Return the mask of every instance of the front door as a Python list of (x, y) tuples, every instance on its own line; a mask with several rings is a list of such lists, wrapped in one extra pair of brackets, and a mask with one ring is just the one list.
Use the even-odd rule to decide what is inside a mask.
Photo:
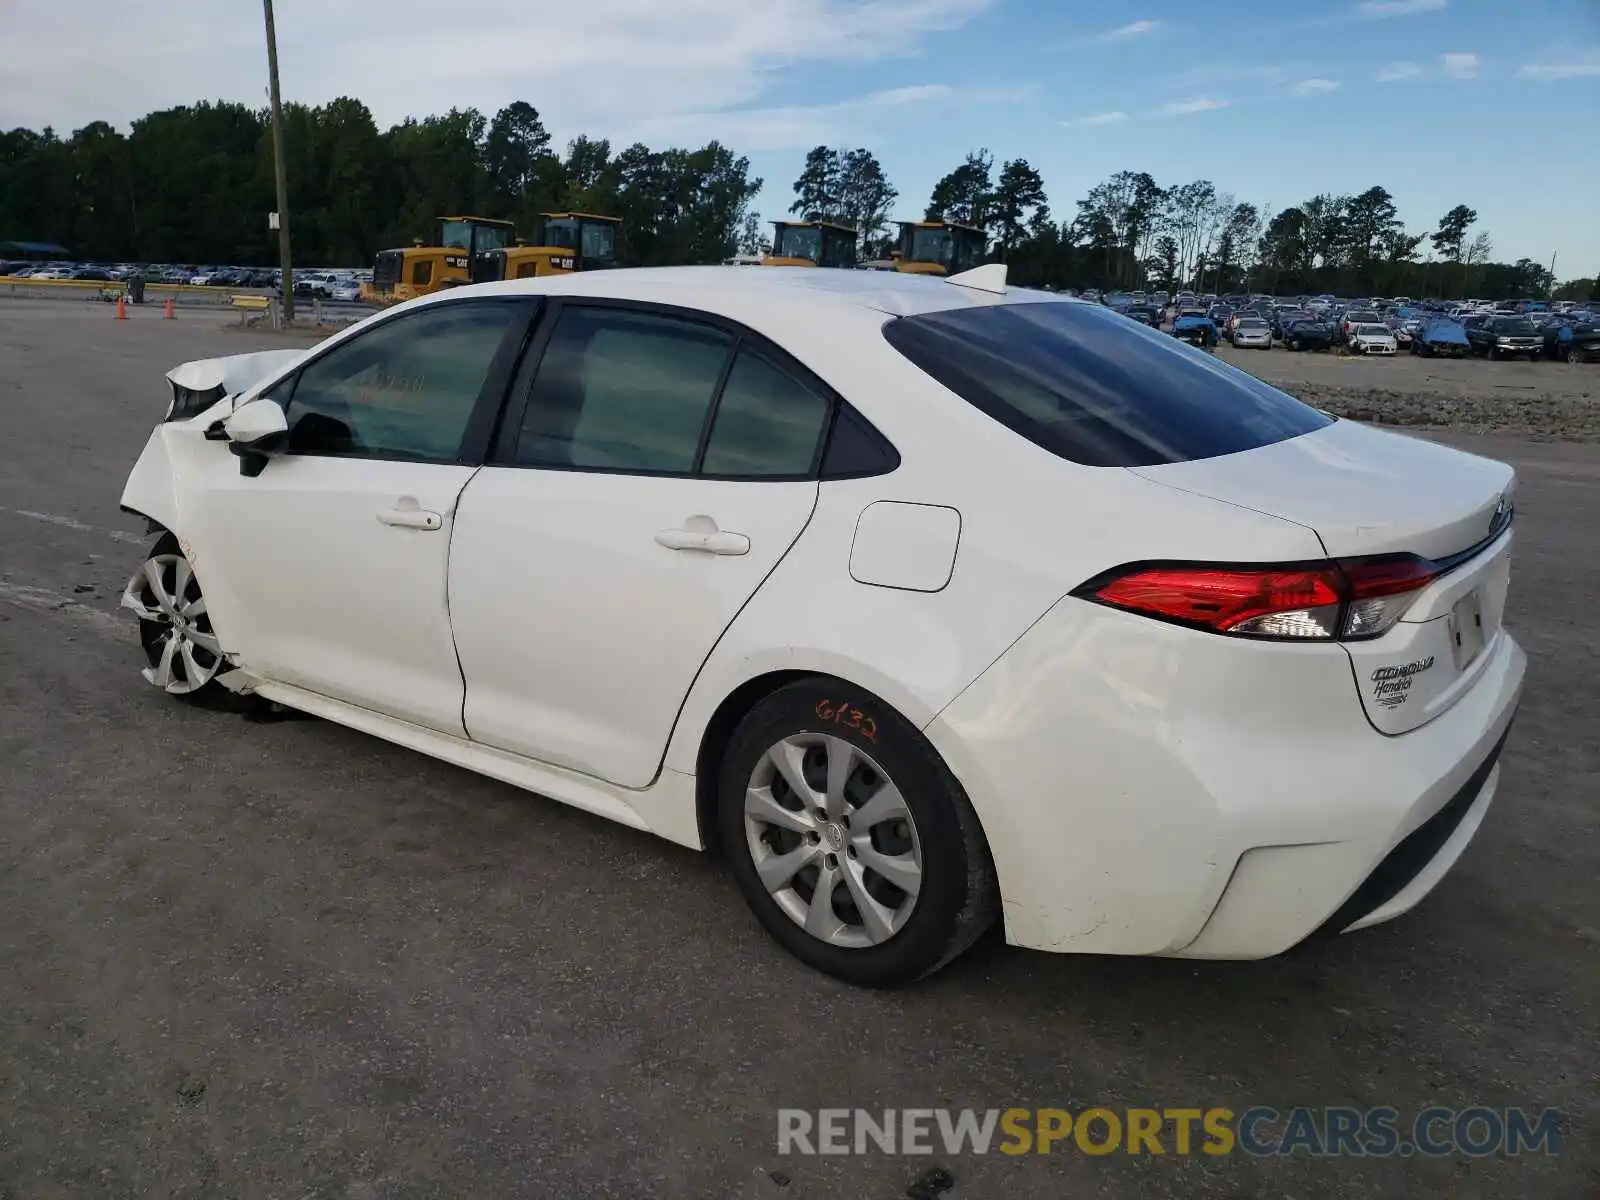
[(659, 310), (567, 303), (557, 314), (520, 418), (512, 405), (502, 455), (472, 478), (461, 497), (450, 563), (451, 611), (467, 690), (466, 725), (472, 739), (631, 787), (645, 787), (655, 775), (684, 697), (715, 642), (801, 534), (817, 501), (816, 465), (831, 400), (776, 355), (736, 331)]
[(442, 303), (391, 318), (313, 360), (267, 393), (285, 406), (290, 429), (288, 448), (255, 477), (241, 475), (224, 445), (185, 507), (182, 532), (208, 597), (221, 589), (228, 622), (218, 630), (248, 672), (461, 737), (463, 689), (447, 608), (446, 573), (458, 499), (482, 455), (471, 446), (484, 412), (498, 404), (509, 372), (507, 360), (526, 322), (526, 305), (503, 300)]

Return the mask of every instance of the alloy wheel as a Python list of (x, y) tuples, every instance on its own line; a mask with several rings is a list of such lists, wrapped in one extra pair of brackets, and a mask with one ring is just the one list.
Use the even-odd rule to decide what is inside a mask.
[(786, 915), (815, 938), (837, 947), (860, 948), (882, 944), (902, 929), (915, 908), (923, 880), (923, 854), (914, 819), (899, 789), (875, 759), (848, 741), (821, 733), (800, 733), (776, 742), (759, 758), (747, 784), (744, 802), (744, 827), (751, 860), (763, 886)]
[(150, 665), (141, 672), (146, 681), (170, 694), (182, 695), (197, 692), (213, 680), (222, 664), (220, 646), (214, 634), (200, 586), (186, 557), (175, 553), (154, 553), (133, 576), (125, 589), (120, 605), (134, 612), (140, 620), (140, 638)]

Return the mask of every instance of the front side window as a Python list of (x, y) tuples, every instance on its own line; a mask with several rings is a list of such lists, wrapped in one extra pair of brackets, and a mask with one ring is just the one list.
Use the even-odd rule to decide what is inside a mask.
[(813, 470), (818, 446), (828, 422), (830, 400), (758, 354), (742, 349), (732, 365), (718, 404), (702, 467), (703, 474), (742, 477), (804, 477)]
[(694, 469), (702, 431), (734, 341), (731, 335), (719, 329), (670, 316), (596, 307), (570, 306), (561, 311), (536, 371), (516, 447), (515, 459), (521, 465), (644, 473), (688, 474)]
[(420, 286), (429, 284), (431, 281), (433, 264), (431, 259), (420, 259), (414, 263), (411, 275), (411, 284)]
[(1069, 301), (1044, 301), (968, 307), (888, 321), (883, 332), (889, 343), (930, 376), (1008, 428), (1062, 458), (1089, 466), (1146, 466), (1231, 454), (1284, 440), (1328, 425), (1331, 418), (1245, 373), (1099, 306)]
[(290, 453), (445, 462), (455, 461), (498, 348), (522, 310), (519, 305), (499, 302), (463, 302), (436, 306), (386, 322), (314, 360), (299, 373), (286, 406)]

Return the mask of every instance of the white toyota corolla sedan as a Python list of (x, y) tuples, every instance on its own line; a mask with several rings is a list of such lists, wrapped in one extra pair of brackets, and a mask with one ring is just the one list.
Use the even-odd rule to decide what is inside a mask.
[(587, 273), (453, 289), (380, 313), (315, 347), (188, 363), (170, 373), (173, 399), (129, 477), (122, 502), (158, 536), (123, 598), (137, 616), (149, 683), (191, 701), (250, 694), (347, 725), (694, 848), (719, 847), (765, 929), (806, 964), (859, 984), (886, 984), (925, 976), (964, 950), (998, 917), (1011, 944), (1055, 951), (1250, 959), (1398, 916), (1432, 890), (1474, 837), (1496, 790), (1498, 755), (1518, 701), (1526, 658), (1502, 626), (1511, 544), (1513, 472), (1503, 464), (1328, 416), (1201, 352), (1095, 305), (1004, 286), (996, 266), (946, 280), (875, 272), (711, 267)]

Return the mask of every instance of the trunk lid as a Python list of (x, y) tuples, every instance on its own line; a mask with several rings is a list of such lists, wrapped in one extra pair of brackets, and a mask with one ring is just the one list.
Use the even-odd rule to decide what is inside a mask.
[(1247, 451), (1205, 459), (1129, 469), (1155, 482), (1293, 521), (1316, 531), (1331, 558), (1407, 551), (1436, 560), (1452, 556), (1486, 539), (1500, 498), (1512, 489), (1515, 473), (1507, 465), (1424, 440), (1380, 430), (1352, 421), (1340, 420), (1311, 433)]
[(1202, 460), (1129, 469), (1154, 482), (1290, 520), (1315, 531), (1331, 559), (1407, 552), (1451, 567), (1421, 591), (1400, 621), (1379, 638), (1342, 643), (1351, 657), (1357, 691), (1373, 727), (1386, 734), (1401, 734), (1439, 716), (1470, 688), (1497, 647), (1509, 578), (1509, 517), (1516, 477), (1510, 466), (1438, 444), (1342, 420), (1311, 433), (1249, 451)]

